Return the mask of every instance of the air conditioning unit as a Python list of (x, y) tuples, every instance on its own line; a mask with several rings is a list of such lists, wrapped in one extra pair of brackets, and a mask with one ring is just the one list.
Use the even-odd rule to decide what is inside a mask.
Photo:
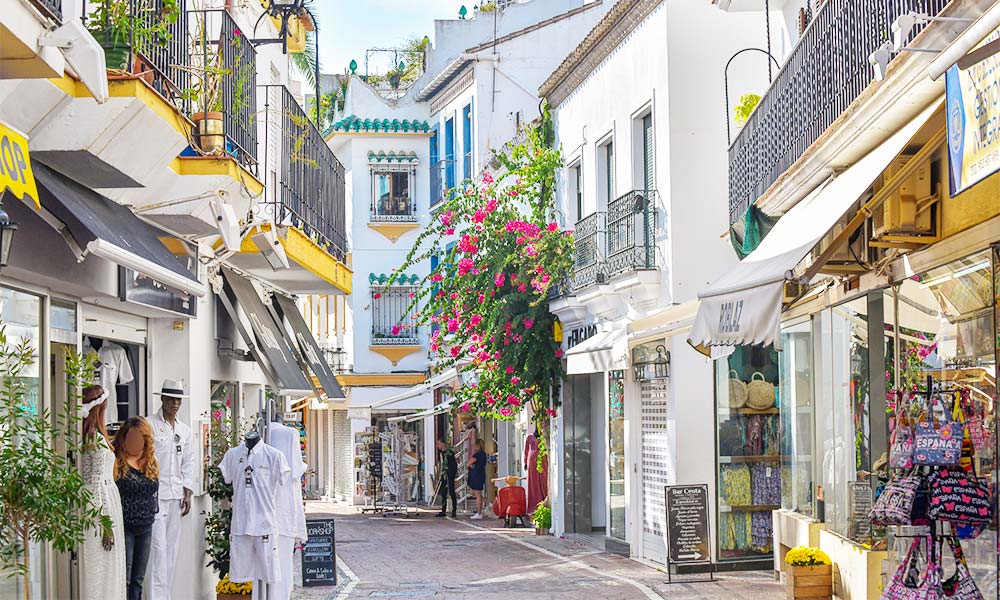
[[(932, 210), (926, 206), (932, 196), (932, 167), (929, 161), (920, 166), (882, 204), (882, 210), (873, 215), (875, 237), (898, 235), (917, 236), (933, 234)], [(913, 155), (901, 155), (888, 166), (883, 175), (884, 181), (891, 179), (911, 159)]]

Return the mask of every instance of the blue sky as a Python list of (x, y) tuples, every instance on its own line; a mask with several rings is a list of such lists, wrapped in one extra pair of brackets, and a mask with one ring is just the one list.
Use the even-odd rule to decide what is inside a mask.
[[(457, 18), (459, 8), (464, 4), (471, 10), (478, 1), (458, 0), (316, 0), (319, 7), (320, 35), (320, 54), (324, 73), (342, 73), (352, 59), (357, 60), (359, 74), (364, 72), (365, 49), (377, 47), (386, 48), (400, 45), (409, 35), (428, 36), (433, 40), (433, 22), (435, 18)], [(384, 55), (371, 58), (371, 72), (385, 72), (391, 57)]]

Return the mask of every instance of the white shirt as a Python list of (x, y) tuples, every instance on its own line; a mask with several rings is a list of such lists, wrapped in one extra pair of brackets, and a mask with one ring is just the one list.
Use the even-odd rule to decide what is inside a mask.
[(178, 420), (172, 425), (163, 418), (162, 409), (148, 419), (153, 432), (155, 455), (159, 465), (159, 487), (158, 496), (160, 500), (179, 500), (184, 498), (184, 488), (194, 491), (194, 450), (192, 446), (192, 433), (187, 425)]
[(260, 536), (276, 534), (276, 499), (279, 490), (289, 479), (291, 470), (282, 453), (260, 440), (250, 450), (244, 442), (228, 451), (218, 465), (226, 482), (233, 484), (233, 495), (231, 529), (231, 535), (241, 535)]
[(278, 450), (286, 459), (290, 467), (290, 476), (286, 484), (282, 486), (278, 493), (276, 509), (277, 534), (306, 541), (308, 535), (306, 530), (305, 515), (301, 490), (301, 479), (308, 467), (302, 457), (299, 430), (273, 421), (269, 425), (268, 444)]
[(95, 365), (94, 379), (108, 394), (107, 406), (105, 419), (106, 423), (115, 423), (119, 421), (117, 401), (116, 384), (128, 384), (135, 379), (124, 348), (108, 341), (104, 341), (99, 350), (95, 350), (89, 343), (84, 347), (84, 355), (96, 354), (97, 358)]

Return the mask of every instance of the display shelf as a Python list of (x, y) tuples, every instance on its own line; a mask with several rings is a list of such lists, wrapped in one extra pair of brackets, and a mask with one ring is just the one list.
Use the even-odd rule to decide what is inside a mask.
[(791, 459), (791, 455), (766, 455), (762, 456), (720, 456), (718, 461), (722, 464), (727, 464), (731, 463), (736, 464), (745, 463), (772, 462), (777, 462)]
[(777, 406), (772, 408), (764, 409), (743, 408), (733, 409), (730, 412), (740, 415), (776, 415), (780, 414), (780, 410)]

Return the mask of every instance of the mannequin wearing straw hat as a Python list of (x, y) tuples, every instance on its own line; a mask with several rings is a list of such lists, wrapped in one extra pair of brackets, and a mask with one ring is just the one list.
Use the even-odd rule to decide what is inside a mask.
[(150, 560), (151, 574), (148, 599), (153, 600), (170, 600), (174, 573), (180, 543), (181, 519), (190, 512), (194, 470), (194, 459), (191, 428), (177, 418), (183, 399), (188, 398), (181, 380), (165, 379), (160, 392), (153, 392), (161, 398), (161, 409), (149, 419), (153, 432), (156, 458), (160, 467), (159, 502), (157, 515), (153, 523)]

